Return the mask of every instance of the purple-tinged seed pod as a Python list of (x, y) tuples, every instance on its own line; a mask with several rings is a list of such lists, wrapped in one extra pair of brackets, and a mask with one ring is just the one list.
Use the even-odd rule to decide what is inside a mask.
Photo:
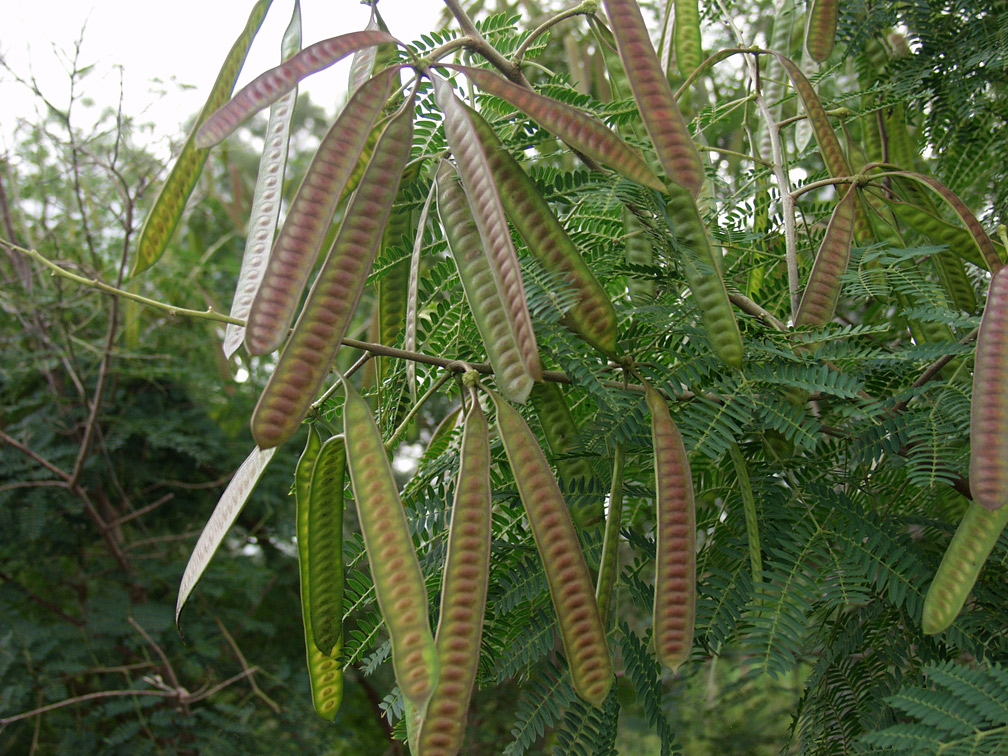
[(973, 499), (987, 509), (992, 510), (1003, 507), (1008, 501), (1008, 273), (1002, 267), (992, 278), (977, 340), (971, 408), (970, 441), (971, 452), (970, 469), (970, 488)]

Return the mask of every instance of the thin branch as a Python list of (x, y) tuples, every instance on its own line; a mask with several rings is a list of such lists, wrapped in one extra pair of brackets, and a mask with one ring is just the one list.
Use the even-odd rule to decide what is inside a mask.
[(584, 15), (593, 14), (597, 8), (597, 2), (589, 0), (572, 8), (562, 11), (547, 19), (531, 32), (527, 38), (522, 42), (512, 57), (512, 65), (518, 67), (521, 63), (527, 50), (535, 40), (555, 24), (578, 15)]
[(30, 599), (58, 616), (62, 619), (78, 627), (84, 627), (85, 621), (81, 619), (73, 617), (67, 614), (56, 604), (34, 593), (5, 572), (0, 571), (0, 579), (4, 582), (12, 585), (20, 590)]
[(82, 695), (44, 706), (30, 711), (4, 718), (0, 718), (0, 727), (50, 711), (96, 699), (139, 695), (156, 696), (164, 698), (173, 696), (165, 691), (149, 690), (141, 689), (139, 690), (128, 690), (100, 691)]
[(63, 485), (70, 480), (70, 475), (28, 447), (22, 444), (0, 429), (0, 440), (16, 448), (52, 472), (63, 480)]
[(248, 664), (243, 654), (232, 636), (227, 630), (219, 618), (215, 614), (214, 618), (217, 625), (237, 657), (242, 667), (248, 674), (248, 678), (250, 685), (257, 696), (261, 698), (271, 709), (274, 713), (279, 714), (282, 708), (266, 695), (259, 687), (255, 680), (254, 675), (250, 673), (251, 668)]
[(185, 703), (194, 703), (204, 699), (235, 683), (245, 677), (253, 675), (261, 669), (257, 666), (253, 666), (237, 674), (217, 685), (199, 694), (186, 697)]
[(743, 311), (758, 318), (766, 324), (779, 331), (788, 331), (787, 326), (774, 315), (746, 296), (740, 293), (729, 293), (729, 300)]
[(469, 39), (469, 47), (482, 56), (503, 74), (515, 83), (525, 87), (531, 88), (530, 84), (518, 66), (509, 61), (484, 38), (471, 19), (462, 7), (459, 0), (445, 0), (445, 4), (449, 10), (458, 22), (460, 27)]

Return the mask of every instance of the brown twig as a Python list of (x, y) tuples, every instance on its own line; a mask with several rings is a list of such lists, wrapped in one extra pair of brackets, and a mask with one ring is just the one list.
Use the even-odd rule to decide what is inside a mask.
[(274, 713), (279, 714), (282, 708), (272, 700), (261, 690), (250, 671), (252, 668), (248, 664), (243, 654), (232, 636), (227, 630), (219, 618), (215, 615), (214, 620), (241, 664), (244, 671), (249, 672), (247, 676), (251, 687), (255, 694), (263, 700), (271, 709)]

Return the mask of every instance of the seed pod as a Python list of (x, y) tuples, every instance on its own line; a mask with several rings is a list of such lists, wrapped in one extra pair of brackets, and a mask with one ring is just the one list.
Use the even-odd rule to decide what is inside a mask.
[(689, 192), (677, 187), (669, 187), (669, 199), (666, 209), (672, 223), (672, 227), (680, 243), (682, 269), (697, 302), (705, 330), (718, 357), (728, 366), (738, 368), (742, 365), (744, 349), (741, 337), (720, 271), (694, 200)]
[(477, 670), (488, 583), (491, 528), (491, 505), (490, 458), (487, 421), (480, 407), (477, 394), (472, 390), (472, 405), (465, 419), (461, 448), (458, 479), (454, 499), (442, 585), (439, 625), (435, 639), (438, 657), (439, 677), (420, 729), (418, 752), (427, 756), (454, 756), (460, 751), (465, 729), (466, 715)]
[(312, 470), (310, 485), (307, 541), (308, 542), (311, 626), (316, 647), (327, 656), (338, 658), (342, 651), (343, 583), (343, 496), (345, 481), (345, 454), (343, 437), (337, 436), (327, 440), (322, 446)]
[(675, 20), (675, 53), (677, 66), (683, 77), (689, 77), (702, 62), (702, 43), (698, 0), (675, 0), (674, 4)]
[(611, 355), (617, 349), (616, 315), (610, 300), (534, 183), (512, 156), (506, 152), (490, 125), (475, 111), (467, 109), (478, 136), (486, 151), (488, 161), (506, 213), (527, 244), (530, 252), (550, 271), (562, 274), (567, 284), (577, 292), (577, 300), (565, 316), (565, 324), (601, 351)]
[(265, 354), (274, 350), (283, 342), (342, 195), (365, 147), (373, 125), (391, 90), (392, 73), (387, 72), (366, 82), (348, 102), (322, 141), (295, 196), (272, 250), (260, 285), (250, 308), (245, 338), (246, 347), (251, 355)]
[(978, 334), (971, 407), (970, 442), (971, 451), (970, 472), (970, 488), (974, 501), (991, 510), (1003, 507), (1008, 501), (1008, 272), (1002, 267), (992, 279)]
[(795, 326), (815, 325), (820, 327), (833, 318), (841, 287), (840, 278), (846, 272), (853, 238), (854, 216), (856, 201), (855, 189), (852, 185), (835, 207), (827, 227), (794, 320)]
[(518, 349), (511, 322), (506, 313), (491, 269), (480, 242), (480, 237), (458, 178), (450, 163), (442, 161), (437, 174), (438, 212), (448, 240), (449, 249), (457, 266), (465, 294), (494, 372), (498, 387), (512, 402), (525, 403), (535, 379), (528, 371)]
[(994, 511), (989, 511), (975, 501), (970, 504), (945, 552), (941, 563), (929, 588), (924, 602), (922, 629), (925, 634), (936, 634), (948, 628), (958, 615), (977, 579), (979, 572), (1008, 522), (1008, 505)]
[(654, 448), (657, 514), (654, 619), (654, 638), (658, 660), (674, 672), (688, 658), (692, 645), (695, 610), (695, 502), (689, 463), (680, 432), (671, 418), (665, 400), (649, 385), (646, 391), (646, 400), (651, 413), (652, 444)]
[(460, 71), (487, 93), (500, 97), (533, 119), (538, 125), (557, 136), (580, 153), (616, 171), (631, 180), (658, 191), (664, 191), (664, 186), (642, 157), (599, 120), (572, 107), (519, 86), (489, 70), (458, 66), (448, 66)]
[(140, 235), (131, 276), (151, 267), (162, 255), (180, 219), (186, 203), (195, 186), (209, 153), (207, 149), (197, 144), (197, 128), (219, 107), (227, 100), (235, 84), (248, 52), (273, 0), (260, 0), (250, 13), (246, 25), (229, 52), (208, 97), (169, 174), (145, 219)]
[(621, 521), (623, 498), (623, 483), (624, 449), (622, 444), (616, 444), (614, 451), (613, 470), (604, 537), (596, 587), (596, 598), (603, 627), (607, 624), (613, 589), (618, 569), (619, 532)]
[(457, 164), (460, 177), (503, 304), (515, 336), (515, 341), (527, 372), (536, 380), (541, 379), (541, 367), (537, 345), (526, 300), (520, 269), (498, 190), (484, 150), (476, 134), (469, 114), (455, 95), (450, 84), (439, 77), (434, 77), (435, 98), (444, 115), (444, 124), (447, 140)]
[[(902, 202), (888, 202), (889, 206), (900, 220), (904, 223), (930, 238), (937, 243), (944, 244), (961, 259), (978, 267), (989, 269), (987, 259), (980, 254), (971, 234), (965, 229), (947, 222), (936, 215), (913, 204)], [(1004, 246), (991, 240), (991, 244), (1000, 267), (1001, 262), (1008, 258)]]
[(839, 0), (810, 0), (806, 33), (806, 48), (810, 56), (816, 61), (821, 63), (827, 60), (832, 52), (834, 45), (838, 22), (838, 10)]
[(343, 411), (347, 464), (378, 603), (391, 639), (392, 659), (396, 680), (402, 693), (420, 712), (424, 712), (438, 677), (438, 661), (428, 617), (426, 588), (405, 514), (381, 437), (365, 400), (344, 380), (346, 399)]
[(315, 426), (311, 424), (305, 449), (295, 469), (296, 525), (301, 599), (310, 687), (314, 708), (321, 717), (333, 721), (341, 703), (343, 688), (343, 673), (337, 654), (335, 658), (325, 654), (316, 646), (311, 623), (311, 573), (309, 553), (309, 519), (312, 471), (322, 445), (321, 439)]
[(380, 138), (374, 154), (347, 209), (346, 215), (307, 299), (303, 310), (255, 409), (252, 419), (252, 434), (262, 448), (276, 446), (289, 438), (299, 425), (333, 361), (369, 273), (412, 142), (412, 101), (408, 101), (389, 122)]
[(491, 394), (497, 410), (497, 425), (544, 567), (574, 688), (578, 696), (600, 708), (612, 683), (612, 662), (598, 610), (590, 575), (565, 503), (544, 455), (529, 427), (518, 412), (495, 394)]
[[(624, 206), (623, 215), (625, 234), (625, 258), (628, 266), (651, 267), (653, 263), (653, 248), (650, 240), (643, 225), (634, 213)], [(644, 273), (630, 269), (627, 276), (627, 284), (631, 302), (635, 304), (650, 304), (655, 299), (655, 284), (653, 278)]]
[(641, 13), (637, 0), (604, 0), (604, 5), (610, 20), (620, 57), (644, 123), (668, 179), (696, 196), (704, 179), (703, 163), (657, 58)]

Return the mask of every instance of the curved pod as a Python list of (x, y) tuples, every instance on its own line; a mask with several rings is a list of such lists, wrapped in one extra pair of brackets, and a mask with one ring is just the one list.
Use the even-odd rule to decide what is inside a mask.
[(646, 400), (651, 413), (651, 425), (654, 454), (657, 515), (655, 593), (653, 618), (656, 653), (660, 662), (674, 671), (688, 658), (692, 644), (695, 615), (695, 579), (696, 568), (695, 545), (695, 511), (694, 494), (689, 463), (681, 435), (671, 418), (665, 400), (649, 385), (646, 391)]
[(972, 501), (947, 548), (924, 601), (922, 630), (927, 634), (936, 634), (948, 628), (958, 615), (977, 579), (979, 572), (1008, 522), (1008, 507), (1003, 507), (993, 512)]
[(704, 327), (718, 357), (728, 366), (740, 369), (744, 355), (744, 347), (727, 292), (706, 231), (694, 200), (687, 190), (677, 187), (669, 187), (670, 198), (666, 208), (680, 243), (682, 268), (690, 288), (696, 299)]
[(265, 354), (274, 350), (283, 342), (340, 200), (362, 153), (375, 122), (391, 90), (392, 72), (385, 72), (363, 84), (346, 105), (318, 148), (295, 196), (272, 249), (258, 289), (250, 307), (245, 336), (246, 346), (250, 354)]
[(458, 476), (453, 505), (443, 577), (439, 621), (435, 641), (438, 658), (438, 680), (419, 733), (419, 752), (425, 756), (454, 756), (460, 751), (465, 729), (466, 716), (477, 670), (488, 585), (491, 526), (491, 493), (488, 424), (473, 390), (471, 408), (465, 417)]
[(346, 399), (343, 411), (347, 464), (378, 603), (391, 640), (392, 658), (396, 681), (402, 693), (420, 712), (424, 712), (438, 677), (438, 662), (428, 616), (426, 588), (405, 514), (381, 437), (365, 400), (344, 380)]
[(833, 318), (841, 287), (841, 277), (847, 268), (853, 238), (856, 201), (855, 189), (852, 185), (835, 207), (828, 224), (794, 320), (795, 326), (815, 325), (819, 327)]
[(498, 387), (508, 399), (517, 403), (523, 403), (527, 400), (535, 379), (529, 372), (519, 351), (511, 321), (506, 312), (464, 193), (454, 169), (448, 161), (442, 161), (437, 174), (438, 212), (447, 237), (449, 249), (456, 264), (464, 291), (492, 367)]
[(971, 452), (970, 467), (970, 488), (973, 500), (990, 510), (1004, 507), (1008, 500), (1008, 272), (1002, 267), (992, 279), (978, 334), (971, 406), (970, 441)]
[(610, 300), (534, 183), (513, 157), (507, 153), (491, 127), (477, 112), (468, 110), (477, 134), (486, 151), (487, 159), (500, 195), (505, 212), (528, 246), (530, 252), (550, 271), (562, 274), (567, 282), (577, 293), (577, 300), (566, 314), (564, 322), (593, 346), (609, 355), (615, 353), (617, 338), (617, 318)]
[(570, 516), (553, 474), (537, 441), (522, 416), (506, 402), (491, 393), (497, 410), (497, 425), (544, 567), (574, 688), (580, 697), (597, 707), (604, 702), (612, 681), (612, 662), (594, 592), (594, 587)]
[(315, 644), (311, 623), (311, 584), (308, 545), (311, 476), (322, 442), (315, 425), (310, 425), (305, 448), (295, 469), (296, 526), (301, 599), (307, 662), (312, 700), (316, 712), (325, 719), (333, 720), (341, 703), (343, 687), (343, 672), (339, 660), (323, 653)]
[(408, 101), (385, 127), (327, 257), (309, 294), (303, 310), (253, 413), (252, 432), (261, 448), (276, 446), (289, 438), (300, 423), (332, 364), (371, 268), (412, 142), (412, 101)]

